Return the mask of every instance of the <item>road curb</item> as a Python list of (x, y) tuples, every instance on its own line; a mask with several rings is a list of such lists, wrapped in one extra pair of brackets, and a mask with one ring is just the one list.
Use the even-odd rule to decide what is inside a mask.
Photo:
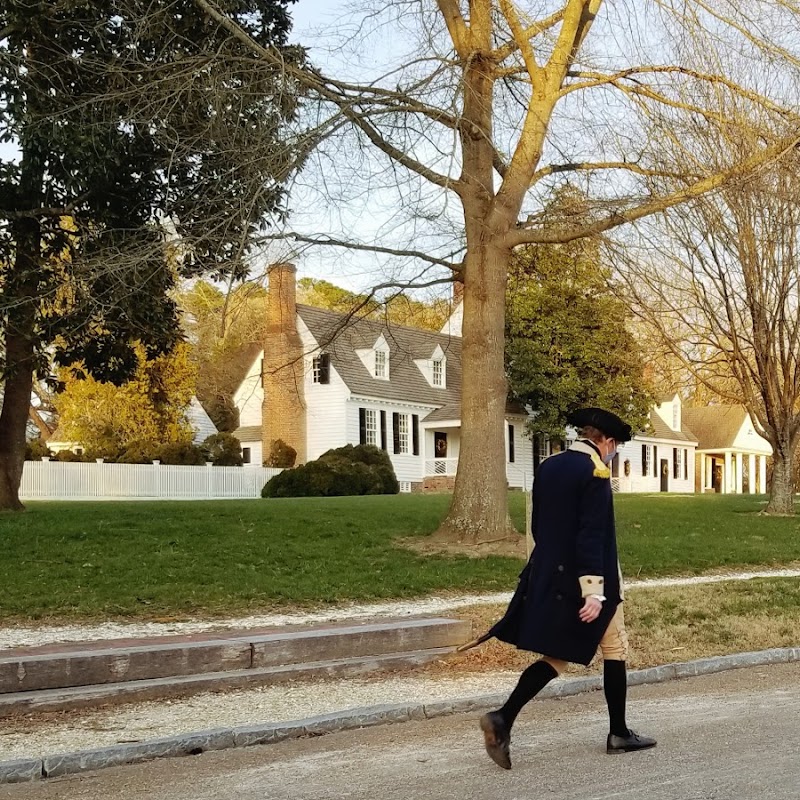
[[(505, 700), (505, 694), (491, 694), (423, 704), (399, 704), (365, 707), (292, 721), (223, 728), (183, 734), (137, 743), (129, 743), (78, 752), (0, 762), (0, 784), (27, 782), (157, 759), (200, 754), (209, 751), (276, 743), (282, 741), (392, 723), (427, 719), (460, 713), (481, 712), (494, 708)], [(800, 646), (742, 653), (663, 665), (627, 673), (629, 686), (660, 683), (679, 678), (686, 678), (742, 668), (800, 661)], [(565, 697), (602, 689), (602, 680), (599, 676), (564, 680), (548, 686), (540, 693), (542, 698)]]

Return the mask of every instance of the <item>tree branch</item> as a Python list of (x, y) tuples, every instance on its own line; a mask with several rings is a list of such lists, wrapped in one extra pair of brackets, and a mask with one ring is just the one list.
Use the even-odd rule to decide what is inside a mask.
[[(563, 8), (543, 19), (533, 23), (521, 31), (522, 38), (526, 41), (545, 32), (553, 27), (563, 20), (564, 16), (564, 10)], [(515, 36), (515, 39), (496, 49), (492, 55), (498, 63), (501, 63), (520, 49), (520, 41)]]
[(337, 106), (342, 114), (353, 124), (361, 130), (378, 149), (403, 166), (434, 184), (446, 189), (459, 190), (459, 181), (435, 172), (390, 143), (353, 108), (360, 100), (336, 92), (331, 89), (328, 80), (318, 70), (294, 68), (284, 62), (276, 51), (262, 46), (256, 42), (238, 25), (217, 8), (208, 0), (194, 0), (195, 4), (239, 40), (244, 43), (270, 63), (278, 65), (285, 69), (305, 87), (318, 93), (321, 97)]
[(727, 169), (695, 182), (689, 186), (657, 199), (623, 211), (618, 211), (605, 218), (585, 225), (559, 230), (529, 230), (523, 225), (510, 233), (509, 240), (512, 246), (527, 244), (564, 243), (588, 236), (593, 236), (664, 210), (720, 188), (734, 178), (743, 176), (763, 165), (777, 160), (800, 145), (800, 133), (796, 133), (791, 136), (782, 138), (773, 145)]
[(610, 162), (577, 162), (549, 165), (535, 172), (531, 183), (534, 184), (545, 177), (566, 172), (589, 171), (597, 171), (611, 169), (618, 169), (648, 177), (661, 177), (679, 179), (690, 177), (701, 178), (699, 173), (694, 174), (685, 172), (676, 173), (655, 168), (643, 168), (632, 162)]
[[(437, 258), (421, 251), (392, 248), (346, 241), (327, 237), (313, 237), (291, 232), (280, 234), (271, 234), (263, 237), (258, 241), (290, 240), (308, 244), (330, 246), (359, 251), (379, 253), (404, 257), (414, 257), (434, 265), (442, 266), (455, 272), (459, 272), (462, 268), (462, 262), (457, 263), (441, 258)], [(461, 250), (451, 253), (455, 257)]]

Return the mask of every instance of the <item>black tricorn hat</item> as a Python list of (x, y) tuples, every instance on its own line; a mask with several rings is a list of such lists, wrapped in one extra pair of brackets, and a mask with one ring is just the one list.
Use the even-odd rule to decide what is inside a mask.
[(588, 426), (596, 428), (606, 436), (615, 440), (620, 443), (630, 441), (632, 431), (631, 426), (625, 423), (622, 419), (612, 412), (599, 408), (590, 407), (576, 410), (570, 414), (567, 419), (568, 423), (578, 429)]

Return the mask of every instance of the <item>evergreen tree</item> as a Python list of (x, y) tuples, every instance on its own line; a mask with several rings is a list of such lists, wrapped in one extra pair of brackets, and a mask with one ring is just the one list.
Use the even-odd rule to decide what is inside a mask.
[[(252, 51), (200, 12), (191, 0), (6, 0), (0, 7), (0, 141), (17, 143), (20, 156), (0, 162), (0, 353), (0, 381), (4, 382), (0, 429), (0, 509), (17, 509), (32, 380), (46, 373), (50, 356), (64, 366), (80, 361), (96, 378), (121, 382), (138, 368), (134, 342), (140, 342), (149, 356), (168, 350), (180, 337), (175, 305), (168, 295), (178, 275), (242, 276), (249, 238), (282, 206), (282, 186), (295, 153), (282, 141), (297, 104), (293, 86), (286, 83), (283, 69), (251, 56)], [(290, 0), (219, 0), (216, 5), (254, 41), (281, 49), (285, 62), (301, 62), (303, 53), (287, 46)]]
[[(506, 316), (506, 363), (511, 393), (530, 406), (537, 415), (532, 425), (535, 433), (556, 437), (563, 436), (565, 416), (572, 410), (587, 406), (599, 406), (618, 413), (636, 429), (644, 428), (652, 399), (644, 375), (643, 355), (626, 324), (630, 314), (624, 302), (612, 292), (607, 268), (603, 267), (598, 243), (590, 238), (565, 244), (531, 245), (515, 253), (511, 261)], [(562, 214), (569, 204), (580, 214), (581, 194), (568, 187), (555, 196), (553, 203)]]

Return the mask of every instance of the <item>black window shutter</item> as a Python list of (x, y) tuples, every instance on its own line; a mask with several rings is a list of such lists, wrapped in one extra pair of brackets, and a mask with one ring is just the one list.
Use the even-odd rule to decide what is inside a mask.
[(684, 479), (688, 481), (688, 450), (684, 448), (683, 453)]
[(399, 413), (394, 411), (392, 415), (393, 419), (393, 453), (397, 454), (400, 450), (400, 442), (399, 419)]
[(319, 356), (319, 384), (330, 384), (330, 354), (324, 353)]
[(385, 409), (380, 411), (381, 433), (381, 446), (382, 450), (387, 451), (387, 424), (386, 413)]
[(657, 458), (658, 452), (657, 446), (653, 445), (653, 470), (652, 472), (654, 478), (658, 476), (658, 462)]
[(646, 477), (648, 472), (647, 467), (648, 467), (647, 460), (647, 455), (648, 445), (643, 444), (641, 447), (641, 460), (642, 464), (641, 466), (642, 472), (642, 476)]
[(366, 444), (366, 409), (362, 408), (359, 408), (359, 441), (361, 445)]
[(413, 455), (417, 456), (420, 454), (419, 441), (419, 415), (412, 415), (412, 425), (413, 447)]
[(679, 470), (678, 452), (678, 448), (673, 448), (673, 470), (674, 478), (678, 479), (680, 477)]
[(514, 426), (510, 424), (508, 426), (509, 460), (509, 463), (515, 463), (515, 451), (514, 430)]

